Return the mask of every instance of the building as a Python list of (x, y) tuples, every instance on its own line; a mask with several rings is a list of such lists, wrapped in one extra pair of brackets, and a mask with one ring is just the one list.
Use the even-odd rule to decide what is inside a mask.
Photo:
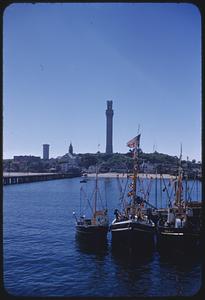
[(73, 147), (71, 142), (70, 143), (69, 148), (69, 152), (72, 156), (73, 154)]
[(66, 173), (71, 171), (76, 168), (78, 168), (78, 163), (76, 157), (72, 155), (72, 154), (68, 152), (68, 153), (58, 159), (58, 163), (61, 171), (62, 173)]
[(112, 107), (112, 101), (107, 101), (106, 119), (106, 153), (108, 154), (112, 154), (113, 152), (113, 117), (114, 113)]
[(18, 172), (38, 172), (41, 165), (41, 158), (36, 156), (29, 155), (26, 155), (22, 156), (14, 156), (12, 161), (10, 162), (9, 167), (9, 171)]
[(43, 144), (43, 158), (44, 160), (48, 160), (49, 158), (49, 144)]
[(19, 156), (14, 156), (13, 159), (14, 162), (21, 163), (37, 162), (40, 162), (40, 157), (36, 156), (28, 155), (30, 156), (26, 155), (23, 155)]

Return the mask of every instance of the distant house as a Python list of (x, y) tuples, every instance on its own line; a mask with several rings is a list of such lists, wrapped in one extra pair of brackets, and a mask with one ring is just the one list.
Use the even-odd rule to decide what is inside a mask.
[(90, 173), (95, 173), (96, 171), (96, 166), (95, 165), (91, 165), (90, 167), (89, 165), (87, 172)]
[(66, 173), (72, 170), (73, 169), (78, 168), (78, 162), (77, 158), (70, 153), (66, 153), (65, 155), (59, 158), (58, 157), (58, 162), (60, 169), (60, 170), (62, 173)]
[(198, 176), (202, 176), (202, 170), (201, 163), (195, 163), (192, 168), (192, 171), (196, 173)]
[(14, 162), (22, 163), (35, 162), (40, 162), (41, 158), (37, 156), (27, 155), (23, 156), (14, 156), (13, 159)]
[(24, 172), (31, 171), (38, 172), (40, 166), (41, 160), (41, 158), (37, 156), (27, 155), (23, 155), (25, 156), (15, 156), (14, 155), (13, 160), (10, 165), (10, 171), (20, 172)]
[(145, 173), (154, 173), (156, 172), (156, 168), (155, 164), (149, 162), (149, 161), (147, 162), (143, 162), (141, 165), (141, 171), (143, 171)]

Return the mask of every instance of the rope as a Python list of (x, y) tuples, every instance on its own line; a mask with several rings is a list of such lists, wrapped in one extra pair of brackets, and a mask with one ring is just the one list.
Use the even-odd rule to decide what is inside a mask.
[(163, 176), (162, 175), (163, 182), (165, 186), (165, 190), (166, 190), (169, 202), (169, 205), (171, 205), (171, 198), (168, 191), (165, 181)]
[(192, 201), (190, 200), (193, 200), (191, 198), (191, 194), (196, 180), (196, 175), (195, 177), (190, 191), (188, 191), (188, 200)]

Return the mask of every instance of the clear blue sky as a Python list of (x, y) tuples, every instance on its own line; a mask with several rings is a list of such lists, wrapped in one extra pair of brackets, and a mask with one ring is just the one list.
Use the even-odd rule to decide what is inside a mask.
[(114, 117), (113, 122), (113, 151), (123, 153), (128, 152), (127, 141), (136, 136), (139, 123), (141, 134), (141, 149), (147, 153), (155, 151), (179, 156), (181, 142), (183, 149), (183, 158), (201, 160), (201, 17), (198, 8), (191, 4), (131, 4), (119, 3), (85, 4), (67, 4), (13, 4), (5, 9), (3, 25), (3, 124), (4, 158), (11, 158), (15, 155), (31, 155), (42, 156), (42, 144), (46, 143), (50, 144), (50, 156), (55, 157), (66, 154), (71, 140), (75, 153), (98, 152), (105, 152), (106, 136), (106, 120), (105, 113), (107, 100), (113, 100)]

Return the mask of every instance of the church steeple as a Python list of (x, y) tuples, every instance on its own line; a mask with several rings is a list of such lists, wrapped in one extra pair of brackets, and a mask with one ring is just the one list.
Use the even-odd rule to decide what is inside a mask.
[(70, 141), (69, 149), (69, 153), (73, 155), (73, 147), (71, 142)]

